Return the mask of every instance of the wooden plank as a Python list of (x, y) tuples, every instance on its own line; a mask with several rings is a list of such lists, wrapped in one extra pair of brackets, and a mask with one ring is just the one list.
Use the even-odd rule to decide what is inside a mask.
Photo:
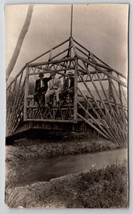
[(99, 81), (100, 84), (105, 97), (107, 101), (110, 108), (112, 108), (110, 101), (108, 98), (107, 94), (106, 93), (103, 85), (100, 78), (98, 72), (97, 74)]
[(37, 122), (35, 121), (42, 122), (50, 122), (55, 123), (53, 122), (64, 123), (75, 123), (75, 121), (73, 120), (64, 120), (50, 119), (25, 119), (25, 121), (31, 121), (35, 122), (33, 121)]
[[(42, 72), (40, 73), (49, 74), (50, 72), (54, 72), (57, 73), (63, 71), (61, 72), (65, 72), (64, 71), (64, 68), (55, 70), (49, 69), (46, 70), (48, 71), (43, 71), (46, 69), (42, 69)], [(74, 67), (67, 67), (69, 68), (65, 68), (66, 72), (68, 70), (73, 70), (76, 68)], [(29, 76), (36, 75), (40, 74), (37, 72), (34, 73), (30, 73)], [(61, 73), (59, 74), (63, 75), (63, 73)], [(39, 69), (40, 71), (40, 68)]]
[[(105, 96), (108, 102), (110, 109), (110, 111), (112, 107), (109, 99), (108, 100), (108, 96), (107, 96), (103, 86), (100, 80), (100, 79), (99, 77), (99, 81), (103, 90)], [(117, 117), (119, 113), (117, 108), (117, 112), (116, 117)], [(118, 122), (118, 121), (117, 120), (117, 122)]]
[(86, 101), (91, 107), (91, 108), (97, 117), (103, 124), (103, 125), (106, 129), (106, 131), (107, 129), (110, 136), (111, 136), (112, 140), (114, 139), (114, 135), (112, 133), (109, 128), (109, 126), (106, 122), (106, 120), (105, 122), (106, 118), (105, 114), (104, 117), (105, 120), (102, 119), (104, 118), (101, 118), (101, 117), (95, 109), (91, 103), (85, 96), (79, 88), (78, 89)]
[[(118, 142), (122, 140), (121, 138), (120, 140), (120, 133), (119, 135), (120, 131), (118, 127), (120, 122), (119, 113), (118, 107), (113, 91), (113, 87), (112, 89), (113, 82), (111, 78), (109, 78), (109, 81), (111, 89), (112, 97), (114, 101), (114, 107), (113, 109), (112, 107), (111, 112), (112, 118), (113, 126), (111, 126), (112, 130), (115, 134), (117, 137)], [(114, 111), (114, 108), (115, 108), (116, 111)], [(116, 119), (117, 117), (117, 121)]]
[[(101, 124), (99, 124), (99, 122), (97, 121), (97, 119), (94, 118), (83, 106), (80, 102), (77, 102), (84, 111), (92, 120), (99, 127), (99, 130), (101, 130), (109, 139), (112, 139), (112, 136), (109, 135), (109, 133), (102, 127)], [(103, 122), (100, 120), (100, 122)], [(102, 124), (102, 125), (104, 125)], [(85, 118), (86, 119), (86, 118)]]
[[(85, 73), (84, 75), (87, 75), (88, 74), (84, 68), (78, 63), (79, 66), (83, 68), (81, 69), (78, 68), (79, 71)], [(93, 74), (92, 75), (97, 73), (98, 72), (100, 74), (102, 74), (102, 72), (94, 70), (89, 72), (91, 73), (89, 74)]]
[(79, 88), (78, 86), (78, 90), (81, 94), (85, 100), (91, 108), (95, 114), (98, 118), (99, 119), (102, 121), (102, 119), (98, 113), (95, 109), (93, 105), (89, 100), (88, 98), (87, 100), (87, 98), (82, 92)]
[[(120, 103), (119, 107), (120, 105), (123, 112), (123, 117), (124, 115), (123, 119), (126, 120), (127, 118), (126, 119), (126, 114), (123, 107), (123, 103), (120, 97), (119, 96), (119, 95), (115, 86), (113, 82), (112, 81), (112, 85), (118, 98), (119, 98)], [(119, 115), (119, 111), (117, 101), (116, 103), (116, 99), (115, 102), (117, 113), (117, 117)]]
[[(79, 74), (79, 75), (83, 82), (87, 90), (91, 96), (95, 104), (98, 108), (102, 116), (106, 119), (106, 117), (100, 107), (97, 101), (93, 95), (92, 94), (88, 86), (84, 80), (80, 73)], [(108, 123), (107, 126), (108, 128)]]
[(72, 46), (72, 47), (74, 51), (75, 56), (77, 56), (77, 52), (73, 41), (73, 38), (70, 38)]
[(100, 68), (94, 63), (93, 63), (89, 60), (79, 56), (77, 57), (79, 58), (84, 62), (88, 63), (89, 64), (96, 69), (100, 71), (109, 77), (111, 77), (111, 78), (125, 87), (127, 87), (127, 85), (122, 81), (117, 78), (106, 71), (101, 69), (102, 68)]
[(23, 74), (23, 72), (19, 75), (21, 75), (20, 78), (18, 85), (19, 86), (17, 90), (17, 92), (15, 96), (16, 96), (15, 107), (18, 103), (18, 101), (20, 97), (20, 87)]
[(77, 50), (83, 54), (88, 57), (88, 54), (87, 54), (79, 48), (76, 46), (75, 45), (76, 50)]
[[(13, 130), (14, 125), (16, 118), (16, 112), (17, 108), (16, 108), (18, 101), (20, 88), (19, 86), (16, 90), (16, 94), (15, 92), (13, 99), (14, 99), (14, 102), (12, 104), (12, 110), (10, 115), (10, 119), (12, 122), (12, 128), (11, 129)], [(19, 75), (21, 75), (20, 78), (20, 80), (21, 80), (23, 72)], [(16, 82), (15, 87), (17, 83), (17, 78), (15, 81)], [(18, 82), (20, 83), (20, 81)]]
[[(111, 70), (118, 74), (125, 79), (126, 79), (126, 76), (120, 73), (114, 69), (112, 68), (100, 59), (95, 55), (94, 54), (92, 55), (102, 63), (107, 66), (106, 67), (106, 68)], [(76, 43), (90, 54), (90, 51), (87, 49), (74, 39), (75, 44)]]
[(29, 81), (28, 68), (28, 66), (26, 69), (27, 73), (26, 71), (26, 75), (25, 79), (26, 79), (25, 83), (25, 87), (24, 100), (24, 122), (26, 120), (27, 116), (27, 101), (28, 91)]
[(6, 90), (8, 90), (8, 89), (18, 77), (25, 69), (26, 67), (26, 63), (19, 72), (13, 79), (7, 86)]
[(54, 56), (50, 59), (51, 61), (62, 54), (66, 52), (72, 48), (72, 46), (71, 46), (67, 48), (56, 55)]
[[(101, 81), (107, 81), (109, 79), (101, 79)], [(95, 82), (99, 81), (99, 79), (95, 79), (92, 81), (96, 81)], [(91, 82), (91, 80), (86, 80), (86, 82)], [(82, 83), (82, 81), (79, 81), (77, 82)]]
[[(68, 50), (67, 57), (71, 57), (71, 50), (72, 49)], [(69, 38), (69, 48), (71, 45), (71, 40)], [(71, 65), (71, 61), (69, 65), (70, 67)]]
[[(83, 78), (80, 74), (79, 72), (79, 74), (81, 78), (84, 83), (84, 84), (86, 87), (88, 91), (93, 99), (101, 114), (105, 120), (104, 119), (105, 124), (104, 124), (107, 129), (109, 129), (107, 128), (112, 126), (112, 120), (110, 116), (108, 120), (107, 115), (108, 115), (110, 114), (105, 115), (97, 102), (95, 98), (95, 96), (94, 98), (89, 88)], [(109, 131), (112, 133), (112, 137), (114, 134), (112, 131), (112, 130)]]
[(104, 103), (102, 98), (100, 94), (98, 89), (97, 88), (97, 87), (94, 82), (91, 76), (89, 71), (86, 66), (84, 62), (83, 63), (86, 69), (87, 70), (93, 85), (97, 93), (98, 97), (99, 97), (101, 102), (104, 107), (104, 109), (105, 109), (107, 113), (110, 118), (111, 119), (110, 115), (106, 106), (105, 103)]
[(93, 128), (100, 134), (107, 139), (108, 139), (108, 136), (107, 136), (101, 131), (93, 124), (89, 121), (83, 117), (83, 116), (78, 113), (76, 114), (82, 119), (89, 125)]
[[(32, 63), (33, 62), (38, 59), (47, 54), (51, 51), (51, 49), (49, 50), (35, 58), (27, 63), (28, 64)], [(61, 46), (69, 41), (69, 39), (68, 39), (64, 41), (58, 45), (52, 48), (52, 50), (53, 50)]]
[(32, 67), (36, 66), (34, 67), (44, 65), (54, 64), (62, 62), (66, 62), (75, 60), (75, 57), (68, 57), (70, 58), (66, 58), (57, 60), (47, 61), (43, 62), (35, 63), (28, 64), (28, 66)]
[(74, 39), (73, 40), (73, 41), (85, 50), (88, 51), (86, 52), (90, 54), (90, 51), (87, 49), (82, 45)]

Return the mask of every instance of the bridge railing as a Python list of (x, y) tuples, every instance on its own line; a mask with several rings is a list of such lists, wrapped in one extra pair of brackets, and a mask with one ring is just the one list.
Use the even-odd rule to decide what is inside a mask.
[(7, 135), (9, 135), (13, 134), (18, 126), (23, 122), (24, 118), (24, 96), (25, 78), (26, 73), (25, 66), (21, 71), (8, 86), (7, 89), (6, 97), (7, 103), (6, 101), (7, 107), (7, 112), (6, 116), (7, 122), (6, 120), (7, 125), (6, 126), (7, 128), (6, 133), (7, 131)]
[[(84, 99), (84, 103), (87, 105), (83, 105), (79, 100), (77, 101), (78, 107), (80, 107), (84, 113), (84, 117), (79, 111), (77, 112), (78, 118), (80, 118), (85, 121), (88, 125), (95, 129), (98, 133), (114, 142), (121, 144), (126, 141), (127, 137), (127, 108), (126, 103), (127, 105), (126, 94), (124, 97), (123, 94), (122, 94), (124, 90), (125, 85), (120, 82), (118, 78), (117, 82), (114, 77), (114, 79), (109, 78), (110, 76), (106, 75), (106, 77), (102, 78), (101, 77), (97, 70), (96, 72), (97, 78), (92, 76), (87, 65), (83, 63), (82, 66), (84, 65), (84, 68), (87, 72), (87, 76), (88, 74), (89, 78), (85, 78), (83, 74), (79, 71), (78, 72), (79, 79), (78, 80), (79, 83), (77, 88), (78, 92)], [(82, 83), (83, 86), (87, 92), (88, 93), (83, 93), (79, 84)], [(105, 81), (105, 78), (108, 84), (108, 88), (106, 90), (105, 86), (106, 84), (102, 82)], [(93, 106), (92, 103), (88, 98), (88, 94), (90, 96), (93, 101)]]

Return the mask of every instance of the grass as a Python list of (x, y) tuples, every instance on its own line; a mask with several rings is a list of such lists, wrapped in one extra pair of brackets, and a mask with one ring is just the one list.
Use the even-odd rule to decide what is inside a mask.
[(84, 172), (76, 174), (66, 176), (50, 180), (49, 182), (39, 182), (21, 187), (14, 187), (6, 189), (6, 204), (10, 207), (16, 207), (21, 206), (25, 207), (58, 208), (64, 207), (65, 208), (124, 208), (128, 207), (128, 194), (127, 171), (127, 167), (125, 163), (119, 165), (115, 164), (99, 170), (92, 170), (88, 172)]
[(74, 139), (63, 141), (65, 140), (55, 141), (47, 141), (39, 139), (28, 139), (24, 138), (26, 139), (22, 139), (13, 146), (6, 146), (6, 161), (9, 163), (18, 161), (22, 159), (25, 160), (43, 158), (50, 158), (62, 156), (89, 153), (93, 153), (95, 152), (111, 150), (116, 149), (123, 148), (126, 146), (121, 147), (118, 145), (108, 140), (101, 138), (94, 138), (82, 139), (72, 140)]

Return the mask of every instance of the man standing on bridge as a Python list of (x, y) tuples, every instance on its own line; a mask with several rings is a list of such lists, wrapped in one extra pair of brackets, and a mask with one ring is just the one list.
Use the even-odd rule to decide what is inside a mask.
[(46, 76), (44, 79), (44, 75), (41, 71), (41, 73), (39, 73), (39, 78), (40, 79), (36, 80), (35, 89), (34, 99), (38, 104), (39, 108), (40, 107), (44, 104), (45, 104), (45, 95), (47, 91), (48, 87), (48, 83), (51, 79), (51, 76), (47, 78)]

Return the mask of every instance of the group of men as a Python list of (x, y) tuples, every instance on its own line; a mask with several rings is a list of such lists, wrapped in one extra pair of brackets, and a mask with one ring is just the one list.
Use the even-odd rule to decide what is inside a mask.
[(68, 93), (70, 97), (72, 102), (73, 102), (74, 94), (74, 77), (72, 72), (68, 72), (65, 77), (63, 87), (62, 87), (60, 79), (56, 78), (56, 73), (54, 72), (52, 73), (51, 73), (50, 77), (44, 77), (44, 74), (42, 73), (39, 74), (39, 78), (40, 79), (36, 80), (35, 89), (34, 99), (38, 104), (39, 108), (40, 107), (45, 105), (46, 106), (44, 107), (51, 106), (51, 98), (52, 100), (54, 96), (56, 99), (56, 104), (59, 105), (59, 103), (60, 99), (65, 100)]

